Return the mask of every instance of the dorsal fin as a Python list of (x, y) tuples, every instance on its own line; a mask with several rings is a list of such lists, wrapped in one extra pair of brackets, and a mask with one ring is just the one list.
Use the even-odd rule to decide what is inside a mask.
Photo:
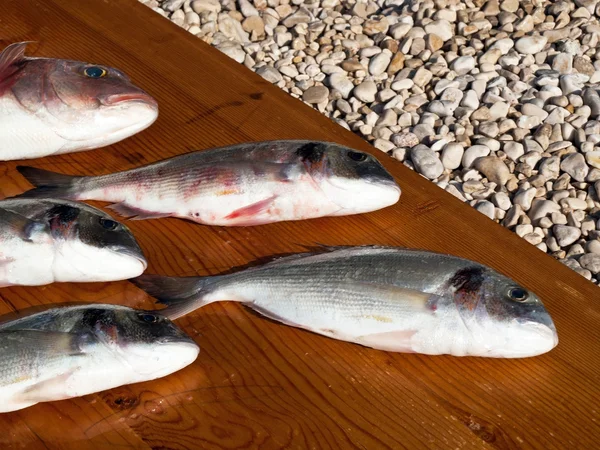
[(0, 81), (13, 73), (14, 69), (13, 65), (18, 62), (24, 59), (25, 49), (29, 42), (21, 42), (17, 43), (14, 43), (5, 48), (0, 54)]

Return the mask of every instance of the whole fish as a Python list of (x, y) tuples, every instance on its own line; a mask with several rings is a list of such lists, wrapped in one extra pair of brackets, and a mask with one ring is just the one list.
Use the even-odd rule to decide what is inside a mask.
[(50, 196), (80, 200), (101, 200), (116, 203), (110, 207), (123, 216), (141, 219), (164, 217), (178, 217), (209, 225), (240, 226), (256, 225), (286, 220), (296, 220), (327, 216), (338, 216), (373, 211), (396, 203), (400, 195), (400, 189), (393, 178), (373, 156), (332, 143), (305, 141), (271, 141), (244, 144), (181, 155), (135, 169), (97, 177), (78, 177), (59, 174), (29, 167), (18, 167), (19, 172), (38, 188), (23, 194), (28, 197)]
[(424, 251), (387, 247), (349, 247), (318, 254), (299, 254), (283, 258), (261, 266), (222, 276), (177, 278), (144, 275), (132, 281), (168, 307), (160, 312), (174, 319), (212, 302), (228, 300), (241, 302), (269, 318), (334, 338), (388, 351), (515, 358), (539, 355), (552, 349), (557, 343), (557, 334), (552, 320), (537, 296), (508, 278), (485, 266), (462, 258)]
[(133, 235), (127, 227), (114, 220), (107, 214), (84, 203), (53, 199), (7, 199), (0, 202), (0, 286), (15, 285), (40, 285), (56, 282), (84, 282), (120, 280), (139, 275), (147, 268), (147, 262)]
[(158, 113), (157, 103), (151, 96), (131, 83), (130, 79), (119, 70), (105, 66), (61, 59), (24, 57), (26, 41), (7, 46), (0, 54), (0, 160), (25, 159), (98, 148), (120, 141), (148, 127), (156, 120)]
[(190, 364), (197, 358), (199, 347), (167, 318), (156, 312), (138, 310), (116, 305), (91, 304), (80, 306), (58, 307), (2, 324), (0, 330), (0, 412), (15, 411), (38, 403), (82, 396), (123, 385), (156, 379), (177, 371)]

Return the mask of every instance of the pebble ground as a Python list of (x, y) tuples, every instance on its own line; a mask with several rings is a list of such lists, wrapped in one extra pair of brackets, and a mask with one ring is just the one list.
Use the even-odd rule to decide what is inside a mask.
[(593, 282), (600, 284), (600, 5), (598, 0), (551, 1), (543, 0), (445, 0), (427, 1), (381, 0), (375, 1), (305, 0), (139, 0), (293, 96), (304, 101), (465, 202)]

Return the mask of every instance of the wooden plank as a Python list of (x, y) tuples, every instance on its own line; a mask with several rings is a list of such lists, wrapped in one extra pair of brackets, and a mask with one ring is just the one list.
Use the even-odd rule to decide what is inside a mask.
[[(33, 39), (32, 54), (104, 63), (120, 68), (159, 100), (160, 118), (149, 130), (108, 148), (32, 161), (35, 166), (70, 173), (103, 174), (193, 150), (254, 140), (294, 138), (331, 140), (376, 154), (398, 180), (404, 192), (399, 205), (366, 215), (275, 224), (249, 228), (206, 227), (174, 219), (130, 222), (150, 261), (149, 272), (175, 275), (212, 274), (247, 263), (259, 257), (302, 250), (305, 244), (388, 244), (424, 248), (463, 256), (488, 264), (536, 292), (542, 298), (555, 321), (561, 342), (551, 353), (522, 361), (393, 354), (336, 341), (266, 320), (235, 304), (213, 304), (178, 321), (201, 346), (202, 351), (196, 363), (172, 376), (72, 400), (42, 404), (17, 412), (0, 415), (0, 447), (42, 448), (334, 448), (596, 448), (599, 434), (600, 291), (591, 283), (369, 145), (134, 0), (2, 0), (0, 45)], [(152, 308), (151, 299), (127, 282), (96, 284), (61, 284), (32, 288), (7, 288), (0, 290), (0, 313), (33, 305), (77, 300), (110, 302)], [(30, 187), (15, 170), (15, 163), (2, 163), (0, 195), (14, 195)]]

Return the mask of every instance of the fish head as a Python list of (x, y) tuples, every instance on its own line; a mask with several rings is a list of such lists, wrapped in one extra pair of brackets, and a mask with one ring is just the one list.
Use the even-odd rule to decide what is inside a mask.
[(12, 63), (20, 69), (11, 76), (10, 89), (16, 100), (25, 108), (52, 128), (56, 134), (67, 141), (66, 147), (72, 146), (81, 149), (89, 149), (111, 144), (130, 136), (150, 126), (158, 116), (157, 102), (147, 93), (133, 84), (127, 75), (117, 69), (102, 65), (90, 64), (84, 62), (45, 58), (22, 58)]
[(147, 267), (147, 262), (139, 245), (131, 232), (127, 227), (100, 210), (87, 205), (73, 202), (63, 202), (55, 204), (45, 212), (45, 220), (48, 224), (56, 248), (53, 268), (56, 281), (110, 281), (131, 278), (140, 275)]
[(467, 353), (475, 356), (508, 357), (514, 358), (534, 356), (548, 352), (558, 344), (558, 338), (555, 326), (548, 312), (537, 295), (501, 274), (483, 266), (475, 265), (457, 271), (450, 281), (454, 298), (454, 302), (463, 321), (471, 335), (472, 348)]
[(174, 372), (192, 363), (198, 356), (200, 349), (198, 345), (169, 319), (158, 312), (137, 310), (126, 308), (121, 308), (112, 312), (112, 322), (106, 327), (100, 319), (94, 328), (99, 340), (111, 348), (121, 356), (133, 372), (141, 379), (151, 379), (161, 377)]
[(399, 199), (401, 191), (391, 174), (387, 171), (375, 157), (370, 154), (335, 144), (322, 142), (310, 142), (301, 146), (297, 151), (309, 174), (329, 200), (340, 208), (334, 215), (344, 215), (369, 212), (395, 204)]

